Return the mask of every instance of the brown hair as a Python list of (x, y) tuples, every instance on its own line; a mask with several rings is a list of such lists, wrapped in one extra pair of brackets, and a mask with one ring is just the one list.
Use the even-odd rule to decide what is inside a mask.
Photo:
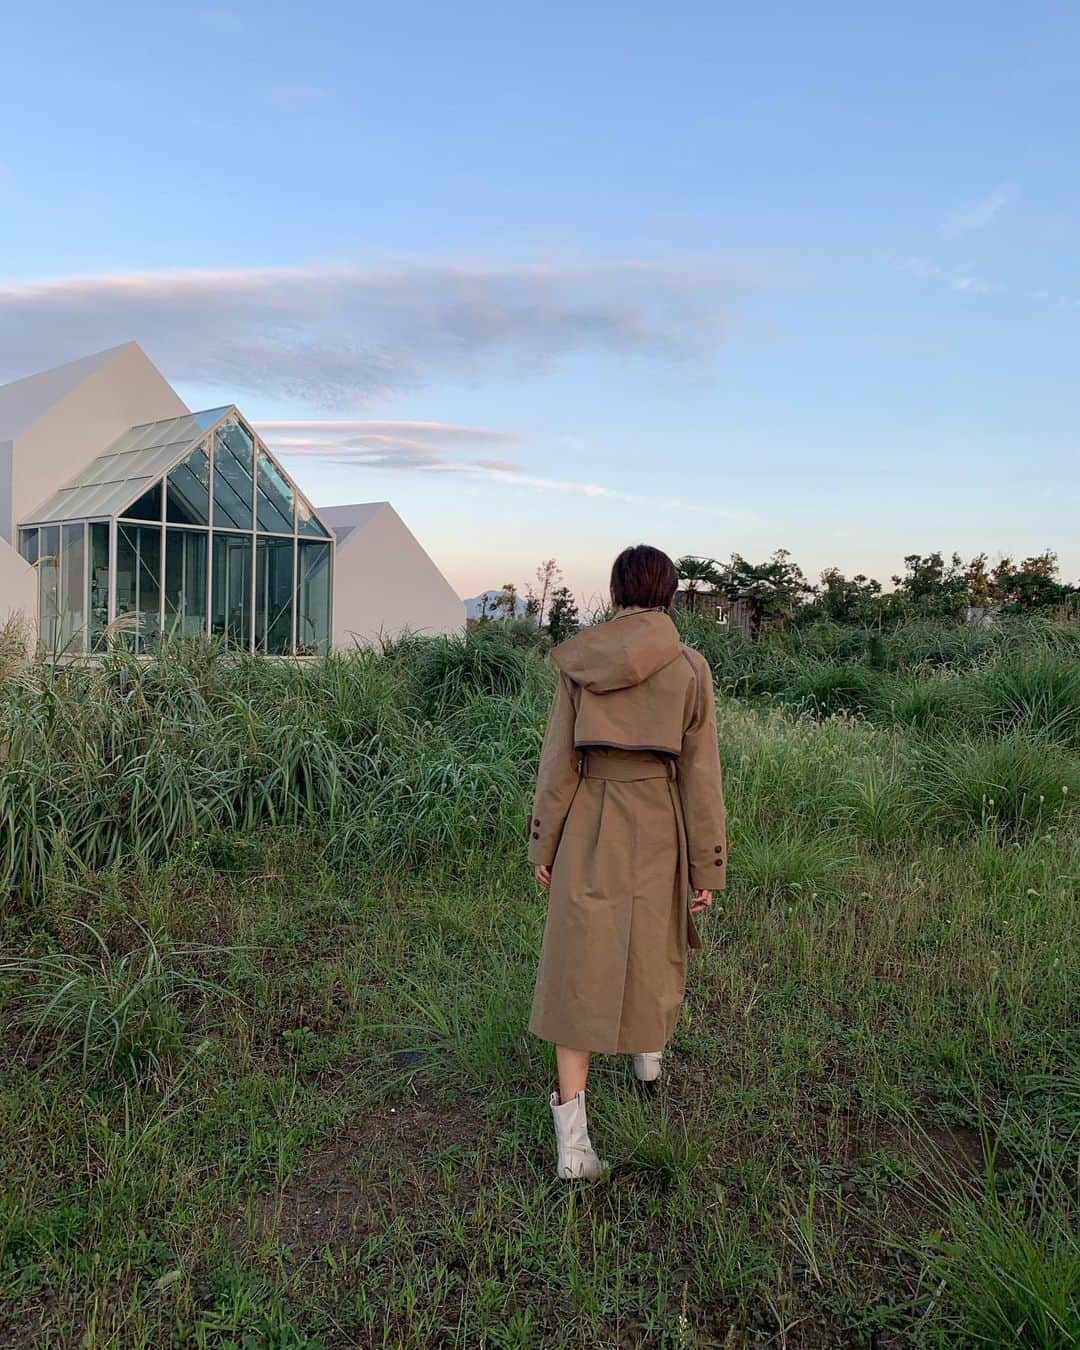
[(617, 607), (637, 606), (670, 608), (678, 585), (678, 575), (674, 564), (667, 554), (651, 546), (641, 544), (624, 549), (615, 560), (612, 568), (610, 586), (612, 601)]

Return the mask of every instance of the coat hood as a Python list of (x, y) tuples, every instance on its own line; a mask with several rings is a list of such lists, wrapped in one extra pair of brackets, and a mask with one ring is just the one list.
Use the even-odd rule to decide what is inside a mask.
[(640, 610), (629, 612), (582, 631), (555, 647), (551, 654), (556, 664), (571, 680), (593, 694), (602, 694), (638, 685), (678, 658), (682, 650), (678, 631), (669, 615), (660, 610)]

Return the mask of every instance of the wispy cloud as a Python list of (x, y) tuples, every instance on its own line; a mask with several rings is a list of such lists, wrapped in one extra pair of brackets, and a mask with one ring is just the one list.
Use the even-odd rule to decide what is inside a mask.
[(363, 468), (389, 469), (427, 474), (448, 474), (487, 480), (523, 489), (618, 501), (745, 522), (755, 519), (751, 513), (673, 497), (659, 500), (653, 494), (635, 493), (606, 484), (577, 479), (559, 478), (535, 472), (517, 460), (490, 454), (493, 449), (525, 446), (525, 438), (514, 432), (437, 422), (342, 419), (336, 420), (310, 419), (260, 422), (255, 425), (273, 450), (285, 460), (295, 457)]
[(723, 337), (738, 296), (748, 283), (713, 263), (638, 262), (616, 264), (485, 266), (421, 263), (367, 270), (346, 267), (274, 268), (222, 271), (194, 270), (64, 277), (0, 286), (0, 377), (10, 378), (132, 338), (138, 339), (174, 380), (301, 400), (314, 407), (345, 410), (430, 381), (539, 373), (578, 353), (597, 353), (706, 368)]
[(1047, 288), (1018, 287), (1002, 283), (974, 272), (968, 265), (942, 265), (922, 255), (907, 255), (899, 260), (900, 267), (919, 281), (934, 281), (945, 284), (953, 291), (975, 295), (999, 295), (1068, 310), (1080, 308), (1080, 297)]
[(978, 232), (988, 227), (1017, 194), (1017, 186), (1012, 183), (1002, 183), (986, 196), (972, 206), (952, 212), (939, 225), (939, 234), (946, 238), (955, 239)]
[(508, 459), (491, 456), (491, 450), (520, 444), (523, 438), (514, 433), (494, 429), (428, 421), (330, 420), (266, 420), (255, 424), (269, 445), (282, 457), (302, 457), (363, 467), (471, 474), (490, 471), (515, 472), (520, 466)]
[(495, 442), (505, 444), (521, 440), (520, 434), (496, 429), (424, 420), (322, 419), (279, 420), (260, 420), (257, 425), (264, 433), (311, 433), (323, 436), (338, 436), (342, 434), (365, 435), (419, 435), (436, 442)]

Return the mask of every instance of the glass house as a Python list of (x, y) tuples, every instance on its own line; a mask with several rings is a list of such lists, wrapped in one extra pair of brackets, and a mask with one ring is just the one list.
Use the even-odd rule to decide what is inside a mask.
[(326, 651), (330, 643), (334, 536), (237, 409), (231, 405), (131, 428), (18, 525), (18, 551), (38, 569), (39, 631), (44, 649), (63, 655), (99, 652), (111, 641), (143, 654), (154, 650), (165, 633), (218, 635), (229, 649), (273, 655), (316, 655)]

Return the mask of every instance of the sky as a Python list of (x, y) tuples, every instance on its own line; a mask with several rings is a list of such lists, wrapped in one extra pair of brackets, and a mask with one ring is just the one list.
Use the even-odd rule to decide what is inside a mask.
[(462, 596), (511, 581), (523, 588), (551, 556), (580, 601), (602, 595), (613, 555), (629, 543), (650, 542), (673, 554), (760, 559), (786, 547), (812, 580), (828, 565), (888, 581), (911, 552), (1023, 557), (1053, 548), (1069, 581), (1080, 575), (1080, 75), (1080, 8), (1071, 3), (831, 4), (462, 3), (56, 4), (45, 0), (4, 13), (5, 79), (0, 85), (0, 381), (135, 338), (193, 408), (237, 402), (316, 505), (389, 499)]

